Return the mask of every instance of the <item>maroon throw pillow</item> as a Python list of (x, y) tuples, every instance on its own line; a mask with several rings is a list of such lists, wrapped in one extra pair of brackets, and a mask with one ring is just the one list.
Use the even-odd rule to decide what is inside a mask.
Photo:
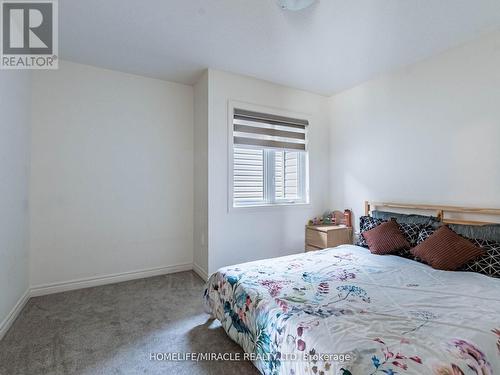
[(457, 269), (476, 258), (484, 254), (485, 250), (477, 247), (471, 242), (457, 234), (446, 226), (443, 226), (438, 229), (424, 241), (411, 250), (412, 254), (425, 262), (435, 269), (452, 271)]
[(368, 248), (372, 253), (382, 255), (386, 254), (410, 247), (410, 245), (401, 231), (396, 221), (391, 220), (363, 233), (363, 236), (368, 244)]

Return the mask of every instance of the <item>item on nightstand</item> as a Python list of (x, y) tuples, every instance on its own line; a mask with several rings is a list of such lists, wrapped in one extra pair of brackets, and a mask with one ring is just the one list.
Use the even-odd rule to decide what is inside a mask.
[(321, 216), (315, 217), (312, 219), (308, 221), (308, 225), (331, 225), (335, 224), (335, 217), (332, 212), (326, 212)]
[(344, 224), (348, 227), (352, 227), (352, 214), (351, 210), (347, 209), (344, 212)]
[(328, 212), (328, 211), (323, 214), (323, 218), (322, 223), (324, 225), (333, 225), (336, 223), (336, 219), (335, 216), (333, 212)]
[(315, 217), (312, 219), (308, 221), (308, 225), (312, 226), (315, 225), (345, 225), (345, 213), (344, 213), (340, 211), (327, 211), (321, 216)]
[(321, 225), (322, 223), (322, 218), (318, 217), (314, 217), (314, 218), (308, 221), (308, 225), (312, 226), (317, 225)]
[(308, 225), (318, 225), (331, 224), (330, 218), (327, 212), (322, 216), (314, 217), (314, 218), (308, 221)]

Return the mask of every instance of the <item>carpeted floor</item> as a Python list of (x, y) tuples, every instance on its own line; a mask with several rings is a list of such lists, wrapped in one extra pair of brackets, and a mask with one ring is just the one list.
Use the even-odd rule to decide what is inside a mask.
[(209, 316), (203, 312), (202, 301), (203, 281), (191, 271), (175, 274), (56, 294), (31, 299), (0, 344), (0, 375), (57, 375), (61, 374), (82, 375), (143, 374), (215, 374), (259, 374), (250, 362), (184, 362), (150, 361), (150, 353), (183, 352), (242, 352), (239, 346), (229, 339), (217, 321), (209, 320)]

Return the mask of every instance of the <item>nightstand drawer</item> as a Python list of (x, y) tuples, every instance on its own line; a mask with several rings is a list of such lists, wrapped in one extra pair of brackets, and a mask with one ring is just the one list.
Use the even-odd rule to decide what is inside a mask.
[(328, 237), (326, 232), (322, 232), (314, 229), (307, 228), (306, 231), (306, 243), (307, 245), (311, 245), (320, 248), (326, 248), (328, 245)]
[(306, 252), (319, 250), (323, 250), (322, 249), (321, 247), (318, 247), (311, 245), (306, 244), (305, 248)]
[(338, 246), (344, 244), (352, 244), (352, 228), (343, 226), (306, 226), (305, 241), (305, 247), (306, 251), (311, 251)]

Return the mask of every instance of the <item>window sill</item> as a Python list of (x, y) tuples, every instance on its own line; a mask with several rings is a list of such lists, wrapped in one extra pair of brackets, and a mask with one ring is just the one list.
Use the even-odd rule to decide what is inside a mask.
[(274, 208), (284, 208), (288, 209), (299, 208), (307, 208), (311, 207), (311, 203), (293, 203), (283, 202), (285, 203), (263, 204), (256, 205), (240, 206), (232, 206), (229, 208), (229, 212), (255, 211), (259, 211), (270, 210)]

